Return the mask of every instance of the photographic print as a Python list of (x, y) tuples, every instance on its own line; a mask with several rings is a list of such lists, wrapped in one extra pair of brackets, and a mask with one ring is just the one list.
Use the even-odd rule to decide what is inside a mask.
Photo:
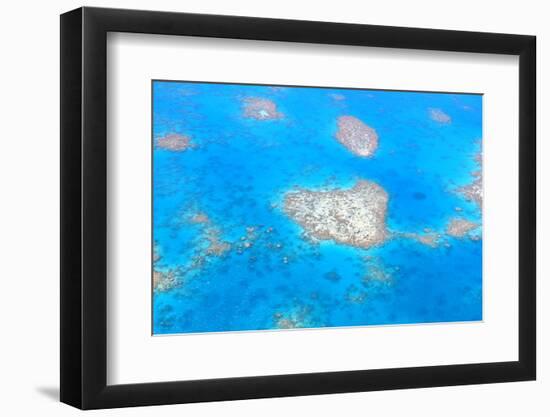
[(482, 98), (480, 94), (193, 82), (153, 80), (152, 85), (152, 204), (152, 331), (153, 335), (460, 322), (482, 321)]

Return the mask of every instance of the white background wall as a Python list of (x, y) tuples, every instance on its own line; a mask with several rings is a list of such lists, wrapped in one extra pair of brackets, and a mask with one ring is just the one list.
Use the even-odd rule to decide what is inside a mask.
[[(59, 186), (59, 14), (82, 5), (79, 1), (62, 0), (55, 2), (34, 1), (4, 2), (0, 27), (2, 87), (0, 91), (1, 120), (0, 179), (3, 196), (0, 217), (3, 268), (0, 307), (2, 341), (0, 345), (0, 413), (7, 416), (30, 415), (76, 415), (78, 411), (58, 403), (58, 362)], [(543, 118), (550, 93), (550, 83), (545, 79), (544, 72), (549, 73), (550, 30), (544, 10), (545, 2), (539, 0), (507, 1), (475, 1), (445, 2), (440, 0), (358, 1), (347, 0), (319, 1), (200, 0), (194, 1), (157, 0), (89, 1), (85, 5), (303, 19), (420, 27), (533, 34), (538, 36), (538, 101), (539, 221), (538, 310), (539, 352), (538, 381), (534, 382), (291, 398), (99, 411), (93, 415), (163, 416), (187, 414), (192, 416), (369, 415), (445, 416), (516, 415), (542, 416), (550, 413), (550, 361), (548, 357), (550, 338), (550, 306), (542, 302), (550, 297), (550, 286), (545, 279), (549, 275), (550, 220), (541, 213), (550, 212), (550, 191), (542, 189), (550, 176), (550, 164), (542, 165), (550, 156), (550, 147), (542, 140), (549, 132), (549, 126)]]

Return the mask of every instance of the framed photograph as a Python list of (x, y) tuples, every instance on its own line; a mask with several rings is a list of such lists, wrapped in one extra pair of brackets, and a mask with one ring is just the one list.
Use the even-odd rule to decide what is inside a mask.
[(289, 20), (93, 8), (84, 7), (61, 15), (61, 401), (85, 409), (534, 380), (536, 373), (535, 37), (529, 36)]

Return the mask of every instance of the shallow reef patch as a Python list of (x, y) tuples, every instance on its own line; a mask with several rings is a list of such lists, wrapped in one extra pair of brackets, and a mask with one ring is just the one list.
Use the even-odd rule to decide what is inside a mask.
[(364, 259), (367, 269), (365, 276), (363, 278), (363, 283), (367, 284), (373, 281), (389, 284), (394, 280), (394, 274), (398, 271), (398, 267), (389, 267), (384, 264), (380, 258), (371, 256), (365, 256)]
[(346, 115), (338, 118), (337, 123), (338, 129), (336, 133), (336, 137), (339, 142), (354, 154), (361, 157), (372, 157), (378, 146), (378, 134), (374, 129), (353, 116)]
[(382, 187), (371, 181), (359, 180), (352, 189), (339, 189), (323, 191), (302, 190), (288, 193), (284, 199), (284, 210), (286, 214), (302, 226), (309, 237), (321, 240), (333, 240), (338, 243), (364, 248), (369, 248), (383, 243), (388, 237), (386, 226), (386, 215), (388, 199), (388, 194)]
[(176, 287), (180, 284), (179, 275), (177, 270), (170, 270), (163, 272), (164, 271), (153, 270), (153, 287), (154, 291), (167, 291), (172, 289)]
[(199, 212), (191, 216), (190, 221), (193, 224), (206, 224), (210, 223), (210, 221), (209, 217), (205, 213)]
[(471, 172), (471, 176), (474, 178), (471, 183), (464, 186), (458, 188), (457, 192), (463, 196), (466, 200), (477, 204), (478, 208), (481, 209), (483, 204), (483, 191), (482, 170), (481, 168), (483, 159), (481, 151), (474, 156), (474, 160), (480, 169)]
[(219, 230), (215, 228), (210, 228), (206, 230), (205, 237), (208, 242), (208, 246), (206, 250), (207, 255), (219, 256), (223, 256), (226, 252), (230, 251), (232, 247), (231, 244), (221, 239)]
[(367, 296), (368, 296), (367, 292), (352, 284), (346, 289), (345, 298), (346, 301), (353, 304), (363, 304), (367, 300)]
[(477, 176), (472, 183), (462, 187), (458, 188), (458, 192), (468, 201), (474, 202), (481, 209), (483, 202), (483, 191), (482, 180), (481, 176)]
[(337, 101), (342, 101), (346, 99), (346, 98), (343, 94), (335, 93), (330, 93), (329, 96), (330, 97), (334, 100)]
[(162, 257), (160, 253), (160, 248), (158, 242), (154, 242), (153, 249), (153, 264), (155, 264), (160, 261)]
[(171, 133), (157, 139), (156, 144), (156, 148), (177, 152), (181, 152), (194, 147), (194, 145), (191, 141), (190, 137), (188, 136), (175, 133)]
[(276, 103), (266, 98), (254, 97), (249, 97), (244, 99), (244, 117), (257, 120), (272, 120), (281, 119), (285, 116), (282, 113), (278, 111)]
[(442, 110), (437, 108), (431, 108), (427, 111), (429, 111), (429, 115), (432, 120), (442, 124), (449, 124), (452, 122), (452, 118)]
[(275, 328), (280, 329), (291, 329), (313, 327), (317, 327), (314, 322), (312, 318), (312, 309), (310, 306), (300, 305), (288, 311), (282, 312), (279, 311), (274, 313), (273, 317), (275, 326)]
[(453, 237), (460, 238), (464, 237), (474, 230), (479, 227), (479, 224), (470, 221), (466, 219), (460, 218), (453, 218), (447, 226), (446, 231), (447, 235)]
[(421, 233), (405, 232), (398, 232), (394, 233), (394, 237), (401, 237), (407, 239), (411, 239), (429, 247), (434, 248), (438, 247), (440, 243), (441, 235), (440, 233), (437, 233), (430, 230), (425, 230)]

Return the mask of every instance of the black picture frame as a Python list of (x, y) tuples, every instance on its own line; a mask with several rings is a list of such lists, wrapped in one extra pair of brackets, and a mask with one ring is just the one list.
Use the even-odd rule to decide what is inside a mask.
[[(536, 38), (531, 36), (304, 21), (83, 7), (61, 15), (61, 310), (61, 401), (82, 409), (89, 409), (336, 393), (533, 380), (536, 376), (536, 125)], [(334, 372), (118, 385), (107, 386), (107, 261), (107, 122), (106, 99), (107, 95), (106, 42), (108, 32), (121, 32), (312, 43), (515, 55), (519, 57), (519, 266), (519, 361)]]

